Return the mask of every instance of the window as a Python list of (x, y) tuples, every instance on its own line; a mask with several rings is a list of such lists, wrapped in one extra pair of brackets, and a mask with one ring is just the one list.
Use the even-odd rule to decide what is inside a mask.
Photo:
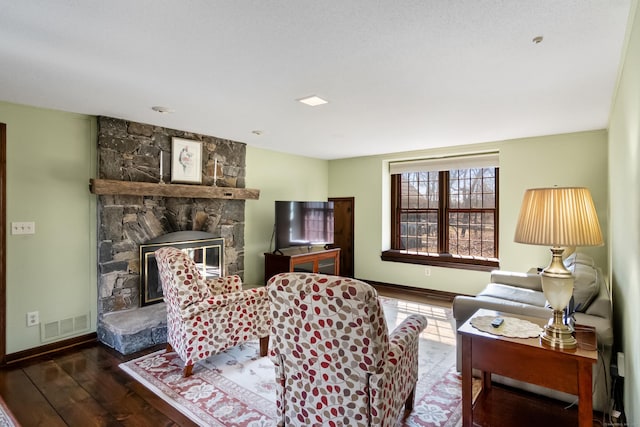
[(489, 270), (498, 267), (498, 195), (499, 169), (494, 166), (487, 166), (478, 160), (479, 167), (451, 168), (441, 169), (447, 165), (439, 161), (435, 166), (441, 170), (428, 170), (434, 168), (434, 164), (407, 164), (391, 168), (391, 209), (391, 249), (382, 253), (383, 260), (482, 270)]

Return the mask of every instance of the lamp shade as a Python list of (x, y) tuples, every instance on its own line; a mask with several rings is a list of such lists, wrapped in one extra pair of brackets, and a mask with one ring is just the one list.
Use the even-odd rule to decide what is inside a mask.
[(588, 189), (579, 187), (554, 187), (548, 188), (527, 189), (525, 193), (522, 204), (515, 233), (515, 241), (521, 243), (559, 247), (566, 246), (598, 246), (603, 244), (601, 231), (594, 204)]

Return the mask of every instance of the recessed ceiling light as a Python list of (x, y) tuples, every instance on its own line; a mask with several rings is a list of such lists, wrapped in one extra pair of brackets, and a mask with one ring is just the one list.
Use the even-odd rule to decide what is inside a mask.
[(310, 106), (316, 106), (328, 103), (329, 102), (316, 95), (312, 95), (304, 98), (298, 99), (297, 101)]
[(167, 114), (175, 112), (175, 110), (167, 107), (159, 106), (154, 106), (153, 105), (152, 110), (162, 114)]

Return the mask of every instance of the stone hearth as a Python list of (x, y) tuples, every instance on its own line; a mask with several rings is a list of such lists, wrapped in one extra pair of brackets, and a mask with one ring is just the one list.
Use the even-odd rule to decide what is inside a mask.
[(166, 308), (164, 302), (130, 310), (110, 313), (104, 315), (101, 320), (101, 326), (100, 341), (107, 345), (126, 355), (158, 344), (165, 343), (167, 339)]
[[(203, 231), (224, 238), (224, 273), (244, 275), (244, 200), (176, 198), (145, 196), (100, 195), (98, 199), (98, 339), (125, 355), (166, 341), (166, 316), (163, 303), (140, 308), (140, 275), (139, 246), (161, 235), (177, 231)], [(105, 117), (98, 117), (98, 178), (137, 182), (160, 182), (160, 152), (164, 152), (163, 181), (170, 184), (172, 136), (202, 142), (202, 185), (214, 185), (214, 176), (219, 187), (245, 188), (245, 144), (203, 135)]]

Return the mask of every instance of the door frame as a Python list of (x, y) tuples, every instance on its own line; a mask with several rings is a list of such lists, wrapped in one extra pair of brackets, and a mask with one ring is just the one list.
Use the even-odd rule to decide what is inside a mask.
[(6, 362), (6, 311), (7, 307), (6, 294), (6, 123), (0, 123), (0, 305), (3, 307), (0, 311), (0, 364), (4, 365)]

